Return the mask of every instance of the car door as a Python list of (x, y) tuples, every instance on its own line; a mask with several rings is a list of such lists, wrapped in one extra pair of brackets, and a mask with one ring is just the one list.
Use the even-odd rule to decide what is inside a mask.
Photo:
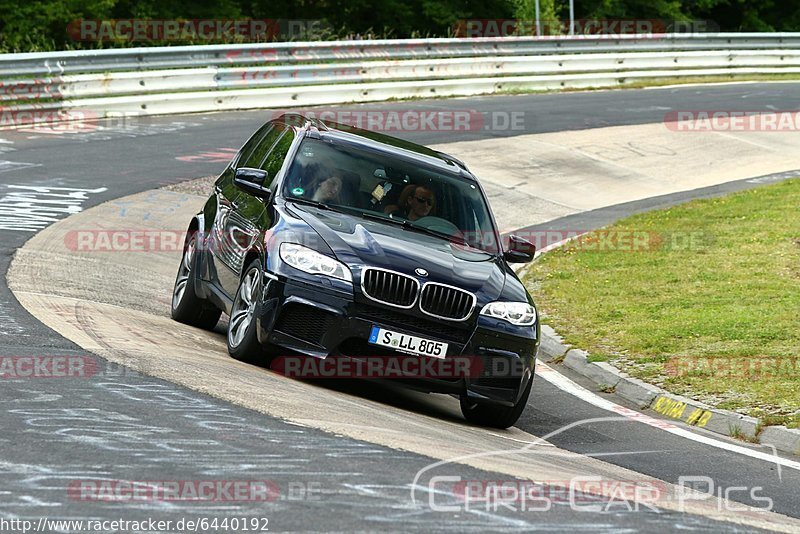
[(239, 252), (240, 228), (247, 227), (238, 211), (244, 192), (233, 184), (233, 178), (236, 168), (247, 166), (253, 158), (253, 154), (260, 151), (263, 144), (272, 142), (269, 138), (274, 129), (273, 124), (268, 123), (257, 131), (245, 144), (238, 154), (216, 182), (214, 192), (216, 203), (216, 208), (211, 230), (210, 261), (211, 277), (231, 300), (237, 290), (242, 267), (241, 264), (243, 257)]
[[(295, 139), (294, 130), (277, 124), (264, 141), (263, 145), (271, 143), (269, 150), (265, 153), (260, 150), (254, 152), (248, 162), (247, 167), (263, 169), (267, 173), (267, 177), (263, 185), (272, 190), (277, 186), (279, 175), (293, 143)], [(238, 214), (257, 232), (263, 232), (272, 227), (272, 219), (266, 207), (267, 200), (242, 191), (238, 203)]]
[(237, 290), (242, 271), (247, 266), (243, 264), (247, 253), (258, 238), (259, 234), (271, 226), (270, 221), (266, 219), (266, 201), (236, 187), (233, 183), (232, 178), (236, 168), (247, 167), (267, 170), (268, 177), (264, 185), (269, 188), (277, 176), (294, 138), (291, 130), (280, 124), (271, 124), (257, 140), (252, 150), (243, 150), (241, 156), (230, 168), (232, 192), (227, 189), (227, 180), (221, 188), (220, 217), (219, 224), (221, 239), (216, 258), (226, 267), (219, 270), (219, 280), (223, 290), (232, 298)]

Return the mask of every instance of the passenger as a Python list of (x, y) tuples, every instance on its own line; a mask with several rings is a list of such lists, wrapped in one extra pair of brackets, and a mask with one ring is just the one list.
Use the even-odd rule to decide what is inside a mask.
[(313, 192), (312, 200), (325, 203), (330, 202), (341, 203), (340, 192), (341, 194), (343, 183), (343, 178), (337, 173), (326, 177), (316, 177), (308, 186)]

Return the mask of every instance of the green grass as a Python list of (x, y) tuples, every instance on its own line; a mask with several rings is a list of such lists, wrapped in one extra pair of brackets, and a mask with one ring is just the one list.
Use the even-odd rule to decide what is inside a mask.
[[(692, 84), (705, 83), (722, 83), (754, 81), (793, 81), (800, 80), (800, 74), (796, 73), (747, 74), (736, 74), (732, 73), (727, 75), (702, 76), (675, 78), (670, 79), (669, 77), (625, 83), (624, 88), (639, 88), (656, 87), (670, 85)], [(624, 71), (619, 77), (624, 79)]]
[(525, 279), (545, 316), (544, 320), (562, 334), (569, 343), (589, 351), (593, 360), (607, 360), (627, 372), (675, 393), (693, 396), (719, 407), (768, 418), (770, 423), (798, 426), (800, 410), (800, 180), (796, 179), (716, 199), (695, 201), (680, 206), (630, 217), (606, 229), (610, 232), (635, 231), (645, 246), (597, 250), (597, 239), (611, 234), (596, 233), (566, 247), (548, 253), (532, 266)]

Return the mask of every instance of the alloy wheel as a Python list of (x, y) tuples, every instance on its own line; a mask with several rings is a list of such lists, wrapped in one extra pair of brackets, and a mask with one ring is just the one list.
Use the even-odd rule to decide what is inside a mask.
[(256, 298), (259, 285), (259, 271), (256, 267), (248, 271), (241, 283), (235, 299), (230, 318), (228, 330), (228, 342), (231, 347), (237, 347), (242, 341), (255, 316)]

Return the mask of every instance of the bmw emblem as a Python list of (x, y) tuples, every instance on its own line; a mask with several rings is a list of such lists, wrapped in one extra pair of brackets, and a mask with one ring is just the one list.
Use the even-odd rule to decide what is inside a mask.
[(426, 277), (428, 276), (428, 272), (425, 269), (421, 268), (416, 268), (415, 271), (416, 274), (421, 277)]

